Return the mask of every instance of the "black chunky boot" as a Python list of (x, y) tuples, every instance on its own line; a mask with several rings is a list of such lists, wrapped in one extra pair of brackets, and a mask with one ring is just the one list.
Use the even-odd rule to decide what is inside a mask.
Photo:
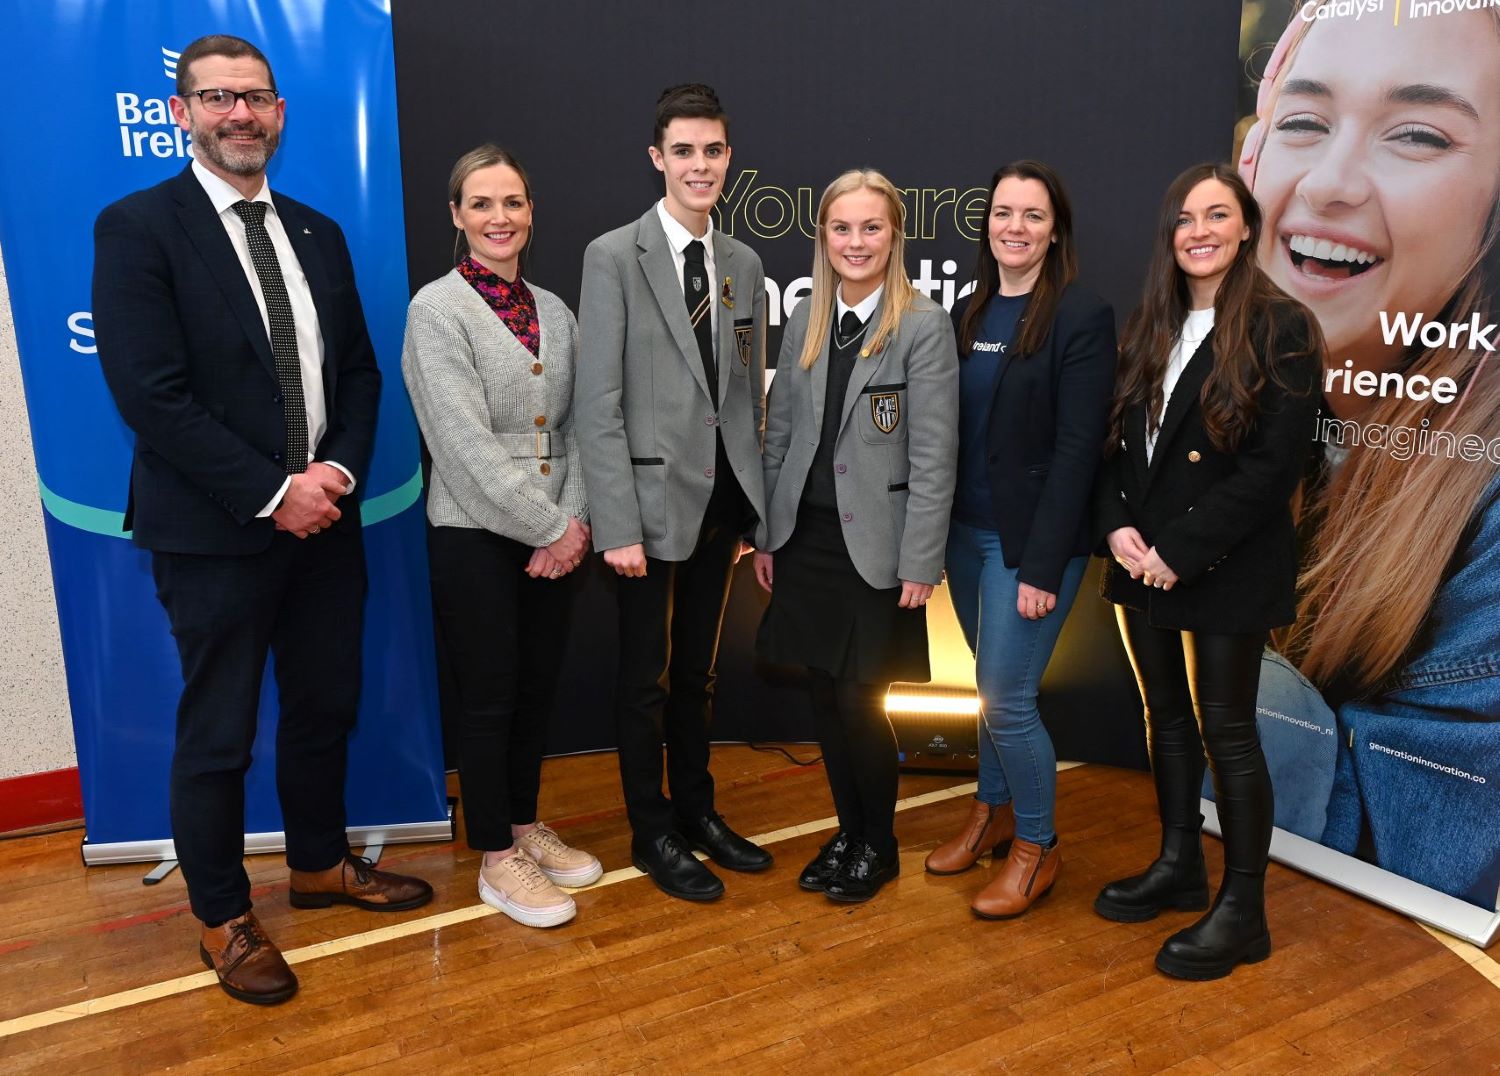
[(1171, 936), (1163, 945), (1156, 958), (1156, 967), (1167, 975), (1186, 980), (1203, 981), (1226, 977), (1239, 963), (1254, 963), (1267, 959), (1272, 949), (1264, 908), (1264, 876), (1228, 870), (1212, 909), (1197, 922)]
[(1153, 920), (1162, 910), (1201, 911), (1209, 907), (1208, 884), (1201, 837), (1201, 815), (1198, 826), (1191, 829), (1164, 825), (1160, 856), (1142, 873), (1107, 883), (1096, 897), (1093, 908), (1101, 917), (1117, 922), (1132, 923)]

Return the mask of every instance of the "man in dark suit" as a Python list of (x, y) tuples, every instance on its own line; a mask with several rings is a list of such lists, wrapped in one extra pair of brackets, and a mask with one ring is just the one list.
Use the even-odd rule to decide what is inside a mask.
[(152, 573), (179, 649), (184, 680), (171, 775), (171, 815), (175, 845), (195, 915), (204, 923), (199, 953), (230, 995), (252, 1003), (273, 1004), (293, 995), (298, 982), (254, 917), (243, 863), (244, 775), (251, 760), (261, 679), (268, 650), (274, 654), (280, 705), (276, 768), (294, 907), (325, 907), (335, 901), (375, 910), (413, 909), (432, 898), (426, 882), (382, 872), (348, 850), (343, 803), (347, 739), (357, 713), (365, 574), (358, 504), (349, 495), (366, 472), (381, 385), (343, 235), (333, 221), (267, 188), (265, 169), (278, 144), (285, 108), (264, 55), (243, 39), (214, 34), (191, 43), (180, 57), (172, 115), (192, 139), (196, 162), (172, 179), (108, 206), (96, 220), (93, 304), (102, 369), (121, 414), (136, 436), (127, 520), (137, 544), (152, 551)]

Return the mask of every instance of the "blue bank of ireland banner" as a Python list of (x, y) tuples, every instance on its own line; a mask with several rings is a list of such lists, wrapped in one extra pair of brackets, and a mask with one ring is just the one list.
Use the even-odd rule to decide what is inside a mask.
[[(122, 531), (133, 440), (111, 402), (99, 368), (89, 307), (93, 220), (102, 206), (162, 180), (190, 164), (191, 144), (168, 113), (179, 51), (203, 33), (232, 33), (256, 43), (269, 57), (288, 108), (281, 148), (269, 167), (272, 187), (331, 215), (347, 234), (374, 345), (386, 376), (374, 459), (361, 488), (369, 577), (362, 706), (349, 758), (348, 819), (357, 843), (449, 836), (433, 663), (417, 434), (398, 372), (407, 289), (391, 24), (388, 6), (375, 0), (282, 0), (181, 0), (161, 5), (112, 0), (36, 0), (0, 11), (0, 96), (12, 104), (0, 112), (0, 233), (11, 297), (59, 613), (83, 790), (87, 862), (172, 858), (166, 793), (181, 672), (164, 613), (155, 596), (148, 557)], [(247, 779), (247, 847), (279, 848), (282, 825), (274, 781), (275, 689), (268, 672), (252, 771)]]

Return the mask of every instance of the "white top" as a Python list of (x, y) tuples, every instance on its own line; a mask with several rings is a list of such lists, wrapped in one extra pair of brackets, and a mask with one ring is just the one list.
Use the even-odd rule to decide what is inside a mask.
[[(316, 449), (327, 427), (326, 404), (322, 379), (323, 343), (318, 316), (307, 279), (278, 215), (266, 183), (253, 198), (247, 199), (228, 183), (194, 160), (191, 170), (210, 199), (237, 255), (256, 300), (269, 339), (270, 332), (269, 317), (259, 278), (249, 249), (245, 223), (231, 207), (242, 200), (264, 203), (267, 207), (264, 222), (281, 268), (294, 321), (308, 433), (308, 463), (316, 459)], [(291, 483), (289, 477), (257, 517), (270, 516)], [(354, 479), (345, 467), (332, 461), (324, 461), (344, 472), (353, 490)]]
[(858, 304), (852, 307), (845, 303), (842, 297), (842, 287), (836, 288), (836, 300), (835, 323), (841, 322), (843, 314), (852, 310), (862, 323), (867, 323), (872, 315), (883, 293), (883, 284)]
[[(717, 292), (716, 264), (713, 240), (714, 229), (711, 213), (704, 234), (700, 237), (694, 236), (668, 212), (663, 198), (657, 202), (657, 209), (673, 258), (679, 288), (683, 290), (683, 274), (685, 262), (685, 248), (692, 241), (696, 239), (702, 242), (704, 247), (704, 262), (708, 278), (708, 291), (711, 297)], [(713, 337), (717, 351), (718, 310), (719, 302), (712, 302), (710, 306)]]
[(1164, 417), (1174, 389), (1183, 371), (1201, 342), (1206, 338), (1214, 324), (1214, 311), (1213, 306), (1199, 310), (1189, 310), (1170, 356), (1163, 382), (1162, 410), (1156, 417), (1157, 424), (1155, 429), (1148, 432), (1145, 445), (1148, 464), (1151, 459), (1155, 444), (1160, 431), (1160, 422)]

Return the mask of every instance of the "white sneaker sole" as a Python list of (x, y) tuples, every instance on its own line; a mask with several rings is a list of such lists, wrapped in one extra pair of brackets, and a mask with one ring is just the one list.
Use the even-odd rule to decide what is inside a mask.
[(577, 910), (575, 902), (568, 897), (565, 904), (539, 909), (520, 906), (488, 885), (481, 876), (478, 885), (479, 896), (482, 902), (524, 925), (540, 928), (557, 926), (572, 920), (576, 915)]
[(594, 858), (589, 865), (569, 871), (551, 869), (538, 863), (540, 870), (553, 884), (573, 888), (581, 888), (592, 884), (600, 879), (603, 874), (602, 864)]

